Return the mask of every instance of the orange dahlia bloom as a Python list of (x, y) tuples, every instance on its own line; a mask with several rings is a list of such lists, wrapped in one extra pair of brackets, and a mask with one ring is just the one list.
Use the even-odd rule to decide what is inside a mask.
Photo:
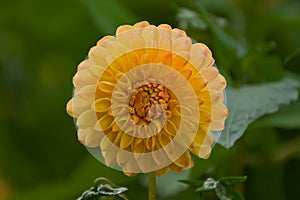
[(73, 78), (74, 90), (73, 98), (67, 104), (67, 113), (75, 118), (78, 129), (78, 138), (80, 142), (90, 149), (100, 149), (100, 151), (92, 151), (97, 158), (102, 159), (107, 166), (118, 168), (128, 175), (156, 171), (157, 176), (164, 174), (170, 169), (176, 172), (192, 167), (193, 163), (190, 152), (201, 158), (208, 158), (211, 152), (211, 148), (214, 142), (213, 131), (221, 131), (224, 127), (224, 122), (227, 116), (227, 109), (223, 102), (224, 98), (223, 94), (226, 82), (213, 65), (214, 61), (211, 52), (205, 44), (199, 43), (193, 43), (183, 30), (173, 29), (168, 25), (164, 24), (155, 26), (143, 21), (132, 26), (126, 25), (118, 27), (115, 36), (107, 36), (98, 41), (97, 45), (91, 48), (87, 59), (78, 65), (78, 71)]

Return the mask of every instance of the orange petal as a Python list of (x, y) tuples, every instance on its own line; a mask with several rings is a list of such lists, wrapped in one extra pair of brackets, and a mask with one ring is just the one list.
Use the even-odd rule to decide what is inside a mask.
[(142, 22), (139, 22), (133, 25), (135, 26), (132, 27), (137, 28), (144, 28), (150, 25), (149, 22), (145, 21), (140, 21)]
[(156, 173), (157, 176), (161, 176), (165, 174), (169, 171), (169, 168), (168, 167), (164, 167), (164, 168), (157, 170)]
[(183, 169), (187, 169), (192, 167), (193, 166), (193, 162), (190, 155), (189, 151), (187, 151), (183, 153), (183, 155), (178, 158), (174, 163), (175, 164), (179, 167)]

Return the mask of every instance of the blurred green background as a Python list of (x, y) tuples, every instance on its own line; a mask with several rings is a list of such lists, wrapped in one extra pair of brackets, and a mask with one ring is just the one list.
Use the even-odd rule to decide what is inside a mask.
[[(65, 105), (72, 95), (72, 77), (76, 71), (77, 66), (86, 56), (89, 49), (105, 34), (114, 34), (115, 29), (122, 24), (132, 24), (139, 21), (146, 20), (153, 24), (167, 23), (175, 27), (183, 27), (193, 39), (206, 43), (211, 48), (220, 70), (226, 77), (230, 85), (238, 87), (247, 83), (258, 83), (278, 81), (288, 73), (299, 80), (300, 68), (300, 0), (294, 0), (200, 0), (213, 24), (209, 25), (204, 15), (193, 9), (189, 1), (153, 0), (106, 0), (56, 0), (50, 1), (28, 0), (0, 0), (0, 137), (0, 200), (61, 200), (76, 199), (83, 191), (91, 186), (96, 177), (105, 176), (117, 184), (128, 187), (127, 196), (131, 199), (147, 199), (144, 174), (129, 179), (120, 172), (107, 168), (90, 155), (84, 147), (78, 142), (73, 121), (65, 112)], [(194, 193), (193, 189), (174, 181), (190, 177), (196, 179), (211, 176), (218, 178), (222, 176), (237, 175), (248, 175), (248, 182), (238, 187), (246, 199), (300, 200), (300, 100), (282, 108), (277, 113), (265, 116), (250, 125), (243, 137), (229, 150), (216, 144), (212, 156), (207, 160), (195, 159), (195, 166), (192, 170), (176, 175), (171, 173), (159, 179), (158, 192), (158, 199), (197, 199), (198, 194)], [(208, 199), (216, 199), (212, 194), (208, 194)]]

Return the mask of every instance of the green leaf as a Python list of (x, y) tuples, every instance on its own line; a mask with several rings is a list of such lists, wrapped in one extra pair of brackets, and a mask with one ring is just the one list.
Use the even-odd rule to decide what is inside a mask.
[(176, 16), (177, 21), (179, 21), (179, 27), (183, 29), (187, 29), (189, 27), (193, 29), (204, 30), (207, 28), (207, 24), (202, 20), (196, 12), (190, 9), (184, 8), (180, 8)]
[(297, 82), (292, 79), (286, 78), (278, 82), (272, 83), (267, 83), (259, 85), (247, 85), (242, 87), (238, 89), (234, 89), (229, 87), (226, 90), (229, 113), (228, 119), (226, 121), (225, 125), (225, 129), (218, 140), (217, 143), (229, 149), (244, 133), (249, 124), (256, 120), (258, 118), (265, 114), (272, 113), (276, 112), (280, 106), (285, 105), (291, 103), (289, 102), (298, 98)]
[(202, 187), (205, 181), (201, 180), (179, 180), (179, 182), (184, 183), (189, 185), (194, 186)]
[[(84, 0), (83, 2), (87, 7), (90, 11), (95, 22), (97, 26), (102, 32), (102, 33), (111, 34), (115, 32), (116, 27), (122, 23), (127, 23), (131, 24), (139, 20), (138, 19), (126, 6), (124, 6), (121, 2), (123, 1), (113, 0), (106, 1), (92, 0)], [(116, 14), (112, 14), (112, 12), (114, 13)]]
[(220, 183), (218, 183), (216, 189), (215, 187), (215, 192), (219, 199), (222, 200), (232, 200), (232, 188), (229, 186), (224, 185)]
[(232, 199), (235, 200), (244, 200), (244, 198), (237, 190), (233, 189), (232, 192)]
[(180, 6), (185, 7), (187, 7), (200, 13), (203, 18), (204, 21), (208, 27), (214, 35), (220, 42), (225, 48), (230, 49), (235, 49), (239, 48), (239, 43), (232, 37), (226, 33), (214, 22), (209, 14), (204, 7), (200, 1), (192, 0), (183, 1), (179, 0), (173, 0), (174, 2)]
[(237, 176), (233, 177), (223, 177), (218, 180), (218, 181), (227, 185), (234, 185), (240, 183), (241, 183), (247, 180), (247, 176)]
[(288, 106), (281, 109), (278, 112), (271, 115), (263, 118), (258, 121), (257, 122), (254, 127), (278, 127), (288, 129), (300, 129), (300, 101), (299, 99), (295, 102), (294, 102)]
[(296, 49), (291, 53), (284, 59), (284, 63), (286, 66), (287, 63), (298, 55), (300, 54), (300, 47)]
[(100, 177), (102, 178), (97, 178), (93, 187), (88, 190), (87, 190), (76, 200), (92, 200), (107, 199), (105, 200), (114, 199), (122, 199), (127, 200), (126, 196), (123, 194), (122, 193), (128, 190), (127, 188), (123, 187), (119, 187), (107, 179)]
[(197, 192), (202, 192), (212, 190), (216, 188), (218, 183), (218, 182), (211, 178), (208, 178), (208, 179), (204, 181), (203, 185), (195, 190)]

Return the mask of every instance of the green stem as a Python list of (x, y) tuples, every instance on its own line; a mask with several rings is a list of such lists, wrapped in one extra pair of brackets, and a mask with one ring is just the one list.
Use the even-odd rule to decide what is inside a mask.
[(148, 175), (148, 200), (156, 200), (156, 177), (155, 170), (154, 172), (150, 172)]

